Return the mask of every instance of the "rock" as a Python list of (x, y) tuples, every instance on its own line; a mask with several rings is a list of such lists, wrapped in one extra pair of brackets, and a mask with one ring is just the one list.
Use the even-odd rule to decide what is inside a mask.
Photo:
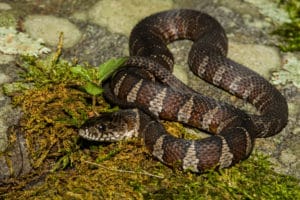
[(6, 179), (10, 177), (18, 177), (22, 175), (26, 174), (30, 172), (32, 168), (30, 162), (29, 156), (27, 151), (26, 142), (23, 134), (22, 134), (15, 128), (16, 133), (16, 137), (14, 142), (6, 152), (0, 156), (0, 180), (2, 179)]
[[(2, 64), (6, 64), (10, 62), (14, 61), (14, 56), (10, 55), (1, 54), (0, 52), (0, 66)], [(3, 82), (4, 82), (2, 78), (0, 78), (2, 83)], [(0, 76), (7, 76), (4, 74), (2, 75)]]
[(68, 20), (63, 18), (59, 18), (54, 16), (48, 15), (29, 15), (25, 20), (24, 25), (25, 29), (29, 34), (32, 37), (36, 39), (41, 38), (42, 38), (45, 43), (50, 45), (52, 46), (56, 46), (58, 42), (60, 32), (64, 32), (64, 47), (67, 48), (71, 47), (76, 44), (81, 37), (81, 33), (77, 27)]
[(173, 74), (180, 80), (185, 84), (188, 84), (188, 76), (187, 71), (185, 67), (180, 65), (174, 65), (174, 69)]
[(289, 150), (289, 149), (282, 151), (280, 157), (280, 161), (286, 164), (290, 164), (294, 162), (296, 162), (297, 158), (296, 155), (295, 155), (290, 151)]
[(0, 10), (10, 10), (12, 8), (9, 4), (5, 3), (0, 3)]
[(265, 46), (265, 45), (248, 44), (244, 44), (232, 42), (229, 42), (229, 48), (228, 57), (237, 62), (244, 65), (249, 68), (255, 71), (261, 75), (268, 80), (270, 76), (270, 71), (275, 69), (279, 67), (281, 63), (281, 60), (277, 48)]
[(161, 1), (159, 0), (150, 0), (146, 1), (140, 0), (104, 0), (100, 1), (93, 6), (89, 12), (89, 18), (92, 22), (102, 26), (107, 27), (109, 31), (117, 33), (122, 33), (128, 36), (132, 28), (138, 21), (144, 17), (156, 12), (172, 8), (173, 2), (170, 0)]

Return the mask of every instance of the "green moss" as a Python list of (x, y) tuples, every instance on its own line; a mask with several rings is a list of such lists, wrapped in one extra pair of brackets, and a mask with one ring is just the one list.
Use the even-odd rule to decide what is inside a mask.
[[(218, 172), (212, 171), (202, 175), (172, 170), (152, 159), (138, 141), (125, 143), (119, 143), (111, 144), (104, 147), (94, 147), (77, 153), (76, 157), (80, 157), (80, 162), (76, 162), (74, 166), (68, 170), (61, 170), (47, 175), (43, 184), (38, 185), (25, 191), (19, 190), (7, 193), (3, 197), (8, 199), (18, 197), (17, 199), (43, 199), (47, 197), (58, 199), (68, 199), (72, 198), (85, 199), (195, 199), (293, 199), (300, 194), (299, 190), (298, 180), (291, 177), (276, 174), (272, 171), (269, 163), (266, 158), (261, 155), (256, 153), (247, 160), (229, 169), (222, 170)], [(95, 162), (95, 157), (103, 153), (110, 154), (115, 148), (121, 150), (106, 160), (99, 163)]]
[(280, 47), (282, 51), (299, 51), (300, 49), (300, 3), (298, 0), (294, 0), (286, 1), (280, 0), (279, 3), (282, 6), (288, 11), (291, 21), (290, 23), (285, 23), (275, 31), (273, 32), (276, 34), (282, 37), (281, 38), (282, 43)]
[(8, 11), (1, 11), (0, 9), (0, 27), (14, 27), (18, 24), (17, 23), (16, 19), (14, 15)]
[[(22, 60), (19, 64), (24, 71), (21, 75), (22, 79), (17, 82), (6, 84), (3, 87), (5, 93), (12, 97), (12, 101), (15, 106), (22, 107), (23, 116), (19, 123), (18, 131), (24, 134), (31, 159), (31, 164), (34, 170), (33, 174), (41, 175), (43, 171), (63, 169), (72, 165), (78, 160), (76, 153), (80, 147), (77, 143), (78, 137), (76, 127), (80, 126), (88, 117), (109, 110), (109, 105), (105, 103), (101, 96), (92, 96), (84, 92), (85, 86), (88, 82), (82, 77), (72, 73), (71, 69), (76, 66), (76, 63), (71, 63), (59, 58), (61, 50), (61, 45), (55, 54), (42, 59), (38, 59), (32, 56), (24, 56)], [(28, 179), (25, 177), (20, 187), (31, 181), (32, 177)], [(11, 145), (15, 142), (15, 132), (11, 133)], [(87, 66), (92, 75), (95, 69)], [(98, 80), (89, 80), (91, 82)]]
[[(30, 82), (30, 87), (19, 87), (15, 90), (9, 90), (15, 105), (21, 107), (23, 112), (23, 117), (20, 122), (20, 128), (25, 137), (32, 161), (33, 170), (30, 174), (0, 184), (0, 198), (9, 199), (293, 199), (300, 193), (299, 181), (294, 178), (275, 173), (267, 158), (257, 153), (253, 154), (249, 159), (231, 168), (218, 171), (210, 171), (201, 175), (169, 168), (156, 160), (148, 153), (141, 140), (136, 139), (114, 143), (102, 143), (88, 142), (78, 137), (76, 127), (81, 125), (87, 117), (106, 111), (111, 107), (103, 101), (101, 96), (89, 96), (82, 87), (87, 83), (86, 79), (71, 73), (70, 69), (77, 64), (70, 63), (59, 58), (59, 50), (55, 55), (44, 59), (38, 59), (31, 57), (26, 57), (22, 65), (26, 72), (23, 76), (23, 84)], [(177, 124), (176, 129), (182, 130), (182, 126)], [(166, 124), (171, 132), (170, 124)], [(93, 74), (93, 69), (87, 73)]]

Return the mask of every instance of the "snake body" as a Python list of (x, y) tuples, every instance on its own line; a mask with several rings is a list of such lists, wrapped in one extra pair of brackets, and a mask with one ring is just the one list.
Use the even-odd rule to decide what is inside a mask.
[[(248, 157), (253, 149), (255, 138), (272, 136), (280, 132), (287, 122), (288, 115), (287, 104), (285, 99), (276, 88), (258, 74), (226, 57), (227, 51), (227, 38), (221, 25), (213, 17), (199, 11), (183, 9), (161, 12), (147, 17), (138, 23), (131, 32), (129, 44), (130, 56), (125, 66), (116, 72), (109, 82), (105, 86), (105, 96), (111, 102), (126, 108), (136, 108), (131, 110), (122, 110), (118, 112), (88, 120), (79, 131), (79, 135), (89, 140), (106, 141), (119, 140), (135, 136), (143, 138), (146, 146), (152, 154), (162, 162), (171, 166), (179, 166), (183, 169), (188, 169), (195, 172), (202, 172), (207, 169), (228, 167)], [(172, 70), (174, 62), (173, 56), (166, 45), (178, 39), (187, 39), (193, 41), (188, 60), (191, 71), (201, 78), (254, 105), (260, 113), (259, 115), (248, 114), (235, 107), (224, 102), (220, 102), (196, 92), (185, 85), (172, 75)], [(162, 119), (182, 122), (187, 125), (201, 129), (210, 133), (212, 137), (196, 140), (188, 140), (174, 137), (168, 134), (157, 119)]]

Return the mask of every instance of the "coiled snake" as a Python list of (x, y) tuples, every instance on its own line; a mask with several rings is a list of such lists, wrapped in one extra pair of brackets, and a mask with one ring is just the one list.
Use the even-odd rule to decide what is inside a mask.
[[(137, 108), (124, 110), (111, 114), (106, 114), (87, 121), (78, 132), (80, 136), (89, 140), (104, 141), (114, 141), (132, 137), (141, 137), (152, 155), (167, 165), (174, 166), (179, 164), (182, 169), (197, 172), (202, 172), (207, 169), (228, 167), (248, 157), (253, 149), (255, 138), (272, 136), (280, 131), (286, 125), (288, 116), (287, 104), (285, 99), (276, 88), (255, 72), (227, 58), (227, 38), (221, 25), (212, 17), (199, 11), (184, 9), (161, 12), (150, 16), (139, 22), (132, 30), (129, 43), (130, 49), (130, 56), (125, 66), (116, 72), (109, 82), (105, 86), (105, 97), (111, 102), (126, 108)], [(201, 78), (254, 105), (261, 115), (250, 115), (233, 106), (202, 95), (189, 88), (172, 75), (173, 57), (167, 46), (170, 42), (181, 39), (187, 39), (193, 41), (188, 60), (191, 71)], [(190, 126), (198, 128), (211, 133), (212, 137), (196, 140), (187, 140), (169, 135), (158, 121), (158, 118), (168, 120), (178, 121)]]

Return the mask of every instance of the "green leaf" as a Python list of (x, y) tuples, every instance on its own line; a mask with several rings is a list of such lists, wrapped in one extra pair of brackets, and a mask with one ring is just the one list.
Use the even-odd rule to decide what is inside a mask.
[(96, 96), (102, 94), (103, 90), (100, 86), (98, 86), (95, 84), (91, 82), (87, 82), (87, 83), (84, 87), (84, 88), (86, 91), (88, 93), (94, 96)]
[(98, 71), (97, 78), (99, 79), (100, 83), (107, 79), (107, 78), (111, 76), (111, 74), (119, 68), (126, 62), (128, 58), (124, 58), (124, 57), (122, 58), (114, 58), (109, 60), (102, 64), (98, 67)]
[(82, 77), (86, 80), (88, 81), (92, 81), (92, 77), (90, 75), (89, 71), (85, 68), (83, 66), (79, 66), (79, 65), (75, 67), (73, 67), (70, 69), (72, 73), (78, 75)]

